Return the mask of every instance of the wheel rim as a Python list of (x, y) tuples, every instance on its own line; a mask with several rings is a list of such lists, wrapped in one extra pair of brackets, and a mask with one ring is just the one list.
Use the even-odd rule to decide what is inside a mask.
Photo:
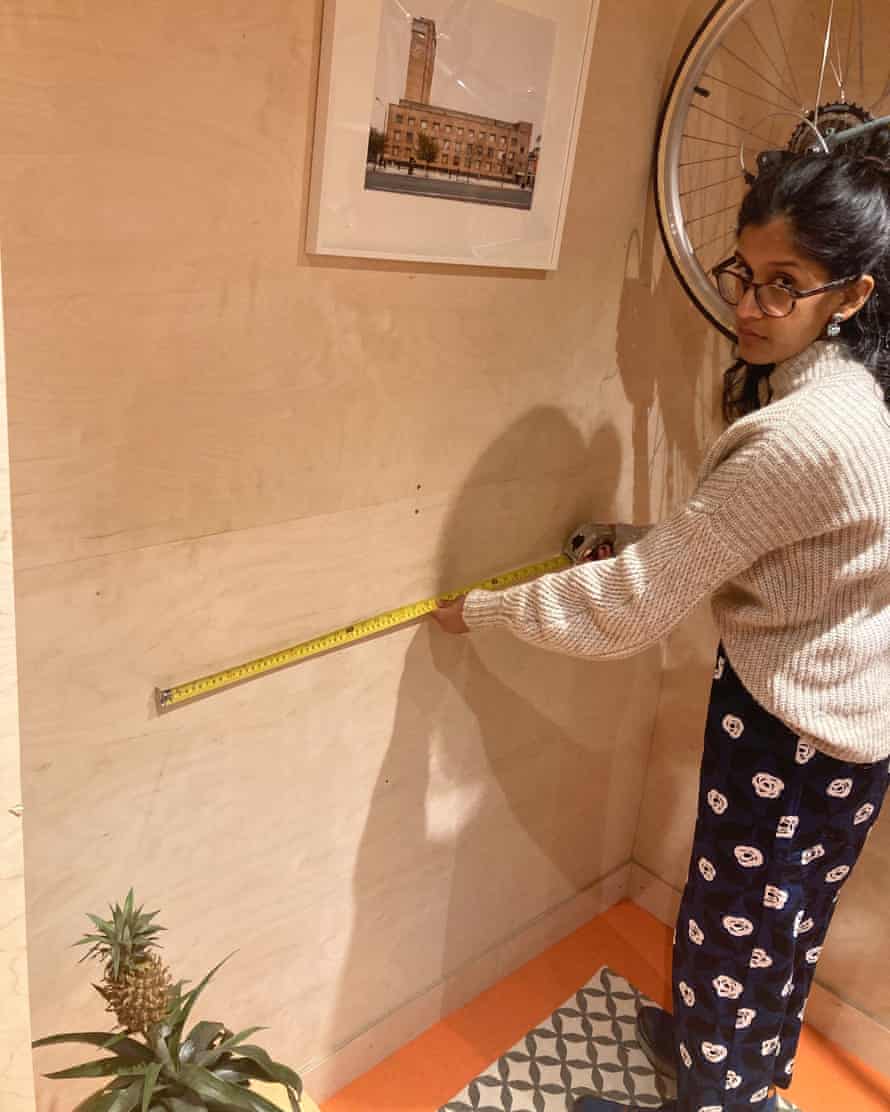
[[(825, 136), (874, 118), (871, 109), (890, 110), (890, 74), (875, 54), (865, 30), (884, 29), (883, 42), (890, 33), (890, 7), (877, 0), (803, 0), (775, 8), (775, 0), (718, 0), (693, 37), (673, 77), (659, 122), (655, 169), (655, 198), (660, 229), (670, 263), (693, 304), (723, 333), (735, 341), (733, 309), (722, 301), (710, 276), (710, 268), (733, 250), (736, 214), (749, 181), (757, 169), (757, 156), (767, 149), (825, 149)], [(850, 99), (850, 93), (858, 93), (868, 109)]]

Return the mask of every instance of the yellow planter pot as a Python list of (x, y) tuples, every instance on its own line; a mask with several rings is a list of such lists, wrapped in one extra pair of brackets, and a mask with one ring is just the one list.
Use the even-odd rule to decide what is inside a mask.
[[(285, 1090), (279, 1085), (256, 1081), (252, 1081), (250, 1088), (277, 1105), (285, 1112), (289, 1112), (290, 1106)], [(320, 1112), (319, 1108), (304, 1091), (301, 1101), (302, 1112)]]

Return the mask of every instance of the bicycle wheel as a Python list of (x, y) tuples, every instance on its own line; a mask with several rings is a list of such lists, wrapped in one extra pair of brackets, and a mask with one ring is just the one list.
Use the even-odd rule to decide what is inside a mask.
[(669, 259), (686, 292), (708, 320), (734, 341), (734, 311), (721, 300), (710, 276), (710, 269), (733, 251), (738, 208), (767, 151), (828, 150), (843, 132), (879, 119), (890, 110), (890, 62), (886, 46), (890, 38), (890, 4), (885, 0), (780, 0), (719, 0), (694, 35), (672, 80), (659, 122), (656, 158), (656, 206), (661, 233)]

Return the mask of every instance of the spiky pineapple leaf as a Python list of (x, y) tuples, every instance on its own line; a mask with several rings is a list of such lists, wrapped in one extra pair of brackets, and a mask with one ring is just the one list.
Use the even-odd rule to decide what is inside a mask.
[(146, 1073), (147, 1064), (143, 1062), (134, 1064), (115, 1057), (93, 1060), (79, 1065), (50, 1073), (44, 1076), (51, 1079), (58, 1079), (117, 1076), (126, 1076)]
[(260, 1026), (245, 1029), (237, 1034), (231, 1034), (216, 1046), (196, 1055), (195, 1060), (196, 1064), (208, 1067), (218, 1060), (224, 1054), (231, 1051), (251, 1035), (268, 1028)]
[(226, 1031), (225, 1024), (209, 1021), (199, 1021), (191, 1030), (181, 1046), (180, 1056), (182, 1060), (186, 1050), (186, 1046), (190, 1047), (189, 1058), (198, 1053), (207, 1050), (216, 1037)]
[(281, 1112), (276, 1106), (257, 1093), (217, 1079), (210, 1071), (194, 1065), (186, 1065), (180, 1071), (178, 1077), (179, 1082), (193, 1091), (205, 1102), (235, 1112)]
[(171, 1009), (169, 1023), (179, 1037), (198, 998), (213, 976), (237, 951), (233, 951), (210, 970), (196, 987), (180, 998), (174, 1001), (174, 1008)]
[(154, 1058), (160, 1061), (164, 1067), (175, 1073), (174, 1055), (178, 1050), (178, 1045), (174, 1045), (173, 1055), (166, 1040), (170, 1033), (169, 1028), (166, 1024), (158, 1024), (150, 1031), (150, 1044), (154, 1052)]
[(160, 1106), (165, 1112), (209, 1112), (207, 1106), (197, 1098), (188, 1101), (174, 1096), (165, 1096), (161, 1099)]
[(59, 1034), (41, 1038), (32, 1042), (32, 1048), (69, 1043), (81, 1043), (106, 1049), (131, 1062), (149, 1062), (154, 1060), (154, 1055), (149, 1047), (123, 1034), (104, 1032), (80, 1032)]
[(141, 1105), (141, 1112), (148, 1112), (157, 1081), (163, 1067), (161, 1062), (154, 1062), (146, 1069), (143, 1087)]
[[(267, 1052), (261, 1047), (247, 1044), (237, 1046), (237, 1052), (243, 1058), (255, 1063), (257, 1067), (265, 1071), (265, 1079), (277, 1082), (295, 1089), (299, 1096), (302, 1092), (302, 1081), (298, 1074), (286, 1066), (273, 1060)], [(237, 1058), (233, 1063), (233, 1067), (240, 1068), (240, 1062)]]
[(74, 1112), (132, 1112), (139, 1103), (142, 1086), (141, 1079), (126, 1089), (113, 1091), (101, 1090), (93, 1095), (77, 1106)]
[[(301, 1106), (300, 1101), (303, 1091), (302, 1081), (298, 1078), (299, 1085), (290, 1085), (283, 1081), (279, 1081), (269, 1076), (268, 1072), (253, 1062), (242, 1058), (234, 1060), (232, 1064), (233, 1070), (237, 1069), (237, 1073), (249, 1079), (280, 1084), (287, 1094), (292, 1112), (301, 1112)], [(213, 1072), (219, 1073), (218, 1069)]]

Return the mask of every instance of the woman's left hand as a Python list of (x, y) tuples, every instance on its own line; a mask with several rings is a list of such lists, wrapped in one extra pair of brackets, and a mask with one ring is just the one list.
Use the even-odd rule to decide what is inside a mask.
[(468, 633), (469, 629), (464, 620), (463, 615), (465, 596), (461, 596), (450, 602), (438, 602), (436, 610), (430, 613), (441, 629), (450, 634), (461, 634)]

